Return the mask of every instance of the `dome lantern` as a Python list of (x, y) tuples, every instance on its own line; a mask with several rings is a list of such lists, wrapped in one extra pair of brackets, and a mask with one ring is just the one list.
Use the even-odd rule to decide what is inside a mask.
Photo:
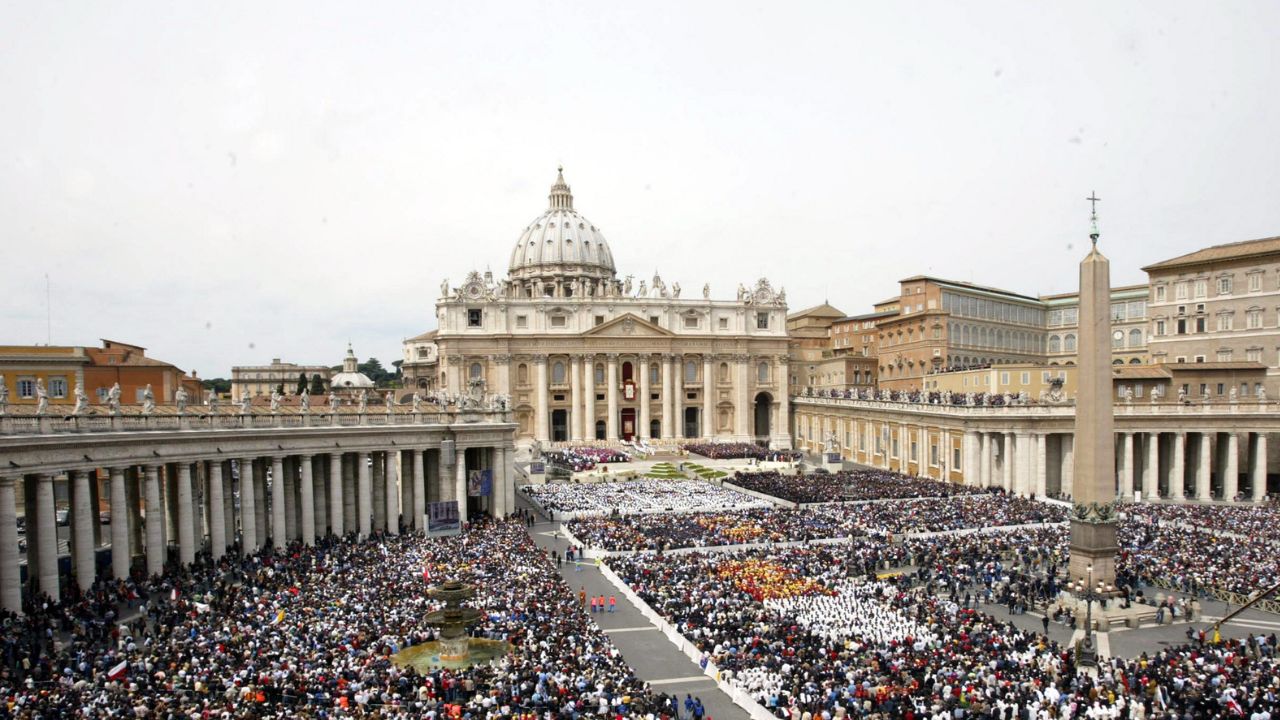
[(612, 280), (616, 272), (610, 248), (600, 230), (573, 208), (573, 195), (563, 176), (563, 168), (559, 166), (557, 177), (550, 189), (548, 209), (526, 227), (512, 252), (508, 276), (515, 280), (570, 280), (576, 278), (599, 280)]

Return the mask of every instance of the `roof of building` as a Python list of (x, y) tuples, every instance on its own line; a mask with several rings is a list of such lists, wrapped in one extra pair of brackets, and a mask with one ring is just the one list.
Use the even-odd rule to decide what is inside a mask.
[(1259, 362), (1241, 361), (1231, 361), (1228, 362), (1161, 363), (1161, 365), (1167, 368), (1172, 372), (1197, 372), (1217, 370), (1247, 370), (1263, 372), (1267, 371), (1267, 366)]
[(1113, 378), (1123, 380), (1156, 379), (1167, 379), (1171, 377), (1171, 373), (1161, 365), (1113, 365), (1112, 370)]
[(787, 315), (787, 321), (808, 317), (817, 317), (838, 319), (844, 317), (844, 313), (828, 303), (824, 302), (822, 304), (803, 309)]
[(616, 272), (610, 248), (598, 228), (573, 208), (573, 196), (563, 176), (563, 168), (559, 168), (557, 178), (549, 193), (549, 207), (526, 227), (512, 251), (508, 274), (513, 278), (536, 278), (547, 272), (578, 274), (599, 278), (613, 278)]
[[(1110, 294), (1114, 297), (1118, 295), (1126, 295), (1140, 291), (1144, 293), (1148, 291), (1148, 284), (1139, 284), (1120, 286), (1113, 286)], [(1047, 303), (1058, 302), (1065, 300), (1078, 302), (1079, 292), (1058, 293), (1038, 296), (1040, 300)]]
[(1142, 267), (1145, 272), (1197, 265), (1228, 260), (1236, 260), (1280, 253), (1280, 236), (1216, 245)]
[(967, 282), (950, 280), (926, 275), (916, 275), (900, 280), (901, 283), (923, 280), (932, 282), (939, 285), (952, 287), (956, 289), (966, 290), (997, 294), (1021, 300), (1032, 301), (1038, 301), (1038, 298), (998, 288), (987, 286), (983, 286)]
[(438, 330), (432, 330), (406, 339), (405, 342), (426, 341), (431, 340), (435, 340), (438, 334)]
[(845, 322), (873, 320), (895, 316), (899, 314), (895, 309), (889, 311), (875, 312), (862, 314), (853, 316), (847, 316), (834, 321), (838, 323)]

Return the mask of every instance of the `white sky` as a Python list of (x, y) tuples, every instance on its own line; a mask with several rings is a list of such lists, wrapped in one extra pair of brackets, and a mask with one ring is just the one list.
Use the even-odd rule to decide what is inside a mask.
[(1033, 294), (1073, 290), (1087, 235), (1088, 193), (1099, 192), (1104, 251), (1112, 258), (1113, 284), (1143, 282), (1139, 266), (1206, 245), (1280, 235), (1280, 2), (1256, 2), (408, 3), (114, 3), (5, 2), (0, 8), (0, 246), (7, 267), (0, 295), (0, 344), (46, 341), (45, 272), (51, 276), (53, 343), (94, 344), (102, 336), (145, 345), (151, 354), (208, 377), (272, 358), (337, 365), (350, 338), (361, 358), (399, 359), (401, 339), (434, 327), (433, 303), (443, 276), (457, 284), (472, 267), (504, 276), (511, 248), (525, 225), (543, 210), (556, 164), (563, 163), (579, 209), (605, 232), (622, 275), (662, 276), (694, 292), (707, 280), (720, 299), (763, 275), (785, 287), (793, 310), (827, 300), (851, 315), (896, 292), (898, 279), (923, 272)]

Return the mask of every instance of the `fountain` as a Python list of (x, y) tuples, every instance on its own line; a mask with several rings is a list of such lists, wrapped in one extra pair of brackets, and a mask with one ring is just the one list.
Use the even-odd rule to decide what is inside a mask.
[(510, 644), (504, 641), (469, 637), (465, 628), (481, 620), (482, 614), (478, 609), (463, 606), (462, 602), (475, 596), (475, 587), (457, 580), (449, 580), (428, 590), (428, 597), (445, 601), (445, 607), (427, 614), (425, 624), (440, 628), (439, 639), (409, 647), (393, 655), (392, 659), (397, 665), (414, 668), (423, 673), (442, 667), (456, 669), (489, 662), (509, 652)]

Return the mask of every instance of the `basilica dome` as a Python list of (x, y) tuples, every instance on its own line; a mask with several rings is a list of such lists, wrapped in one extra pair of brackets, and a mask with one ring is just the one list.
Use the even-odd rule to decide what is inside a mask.
[(509, 275), (513, 279), (523, 279), (564, 277), (613, 278), (616, 273), (610, 248), (598, 228), (573, 208), (573, 197), (563, 177), (563, 169), (559, 168), (557, 179), (551, 188), (548, 209), (525, 228), (511, 255)]

